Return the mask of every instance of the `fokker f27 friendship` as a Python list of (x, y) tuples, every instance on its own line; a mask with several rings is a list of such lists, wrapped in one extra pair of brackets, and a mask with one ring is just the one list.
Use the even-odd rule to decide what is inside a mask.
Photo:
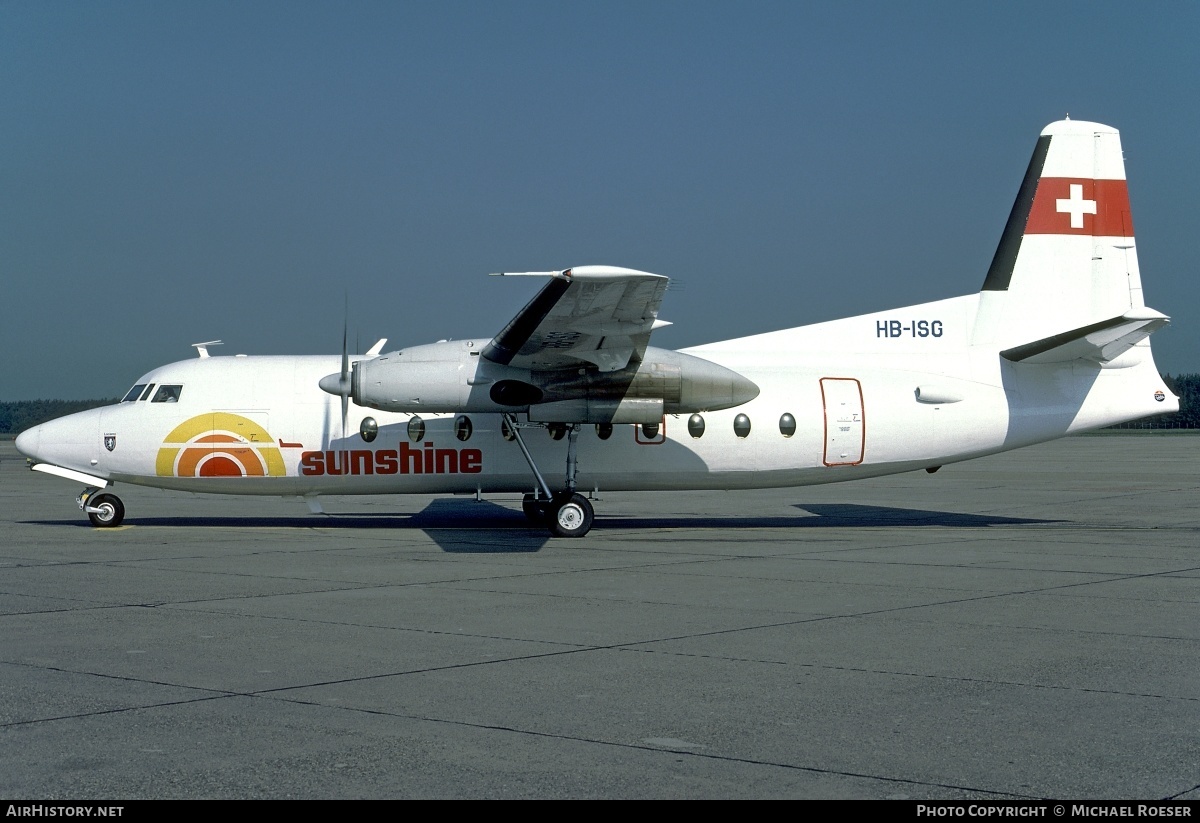
[(1148, 336), (1169, 320), (1143, 302), (1119, 133), (1106, 125), (1064, 119), (1042, 131), (981, 291), (976, 294), (674, 351), (649, 346), (668, 280), (660, 275), (604, 265), (539, 273), (547, 282), (498, 334), (381, 352), (383, 340), (364, 356), (324, 356), (216, 357), (198, 343), (199, 357), (158, 368), (140, 378), (120, 403), (51, 421), (22, 433), (15, 443), (34, 469), (86, 484), (78, 503), (97, 527), (120, 525), (124, 504), (104, 488), (119, 482), (198, 492), (299, 496), (320, 512), (319, 495), (391, 493), (524, 493), (523, 512), (558, 536), (583, 536), (593, 524), (592, 492), (785, 487), (859, 479), (940, 466), (1179, 408), (1153, 363)]

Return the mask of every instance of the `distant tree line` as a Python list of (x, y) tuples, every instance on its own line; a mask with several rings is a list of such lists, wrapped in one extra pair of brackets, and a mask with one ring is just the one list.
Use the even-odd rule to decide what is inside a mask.
[[(0, 434), (16, 434), (33, 426), (64, 415), (117, 402), (116, 398), (78, 401), (50, 400), (0, 402)], [(1157, 415), (1111, 427), (1121, 429), (1168, 429), (1175, 428), (1200, 429), (1200, 374), (1188, 373), (1174, 376), (1163, 374), (1164, 381), (1173, 392), (1180, 397), (1180, 408), (1178, 412)]]

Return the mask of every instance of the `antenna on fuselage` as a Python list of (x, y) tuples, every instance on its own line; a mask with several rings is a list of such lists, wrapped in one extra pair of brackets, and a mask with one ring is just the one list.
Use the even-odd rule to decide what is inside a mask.
[(191, 344), (191, 346), (197, 349), (199, 358), (204, 359), (208, 358), (211, 356), (208, 350), (208, 346), (222, 345), (224, 341), (218, 340), (204, 342)]

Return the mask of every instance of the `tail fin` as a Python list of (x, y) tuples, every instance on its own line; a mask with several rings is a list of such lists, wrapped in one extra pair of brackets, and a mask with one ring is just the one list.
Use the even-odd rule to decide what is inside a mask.
[(1049, 125), (1042, 131), (981, 292), (972, 343), (996, 347), (1007, 360), (1030, 362), (1063, 362), (1083, 358), (1101, 362), (1112, 360), (1168, 322), (1167, 317), (1144, 306), (1119, 132), (1111, 127), (1091, 122), (1064, 120)]

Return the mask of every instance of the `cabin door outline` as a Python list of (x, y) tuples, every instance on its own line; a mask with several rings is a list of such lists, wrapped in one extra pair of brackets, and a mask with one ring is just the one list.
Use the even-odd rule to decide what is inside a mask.
[(865, 413), (860, 382), (854, 378), (826, 377), (820, 379), (824, 416), (824, 432), (823, 465), (828, 467), (860, 465), (864, 461), (865, 449)]

